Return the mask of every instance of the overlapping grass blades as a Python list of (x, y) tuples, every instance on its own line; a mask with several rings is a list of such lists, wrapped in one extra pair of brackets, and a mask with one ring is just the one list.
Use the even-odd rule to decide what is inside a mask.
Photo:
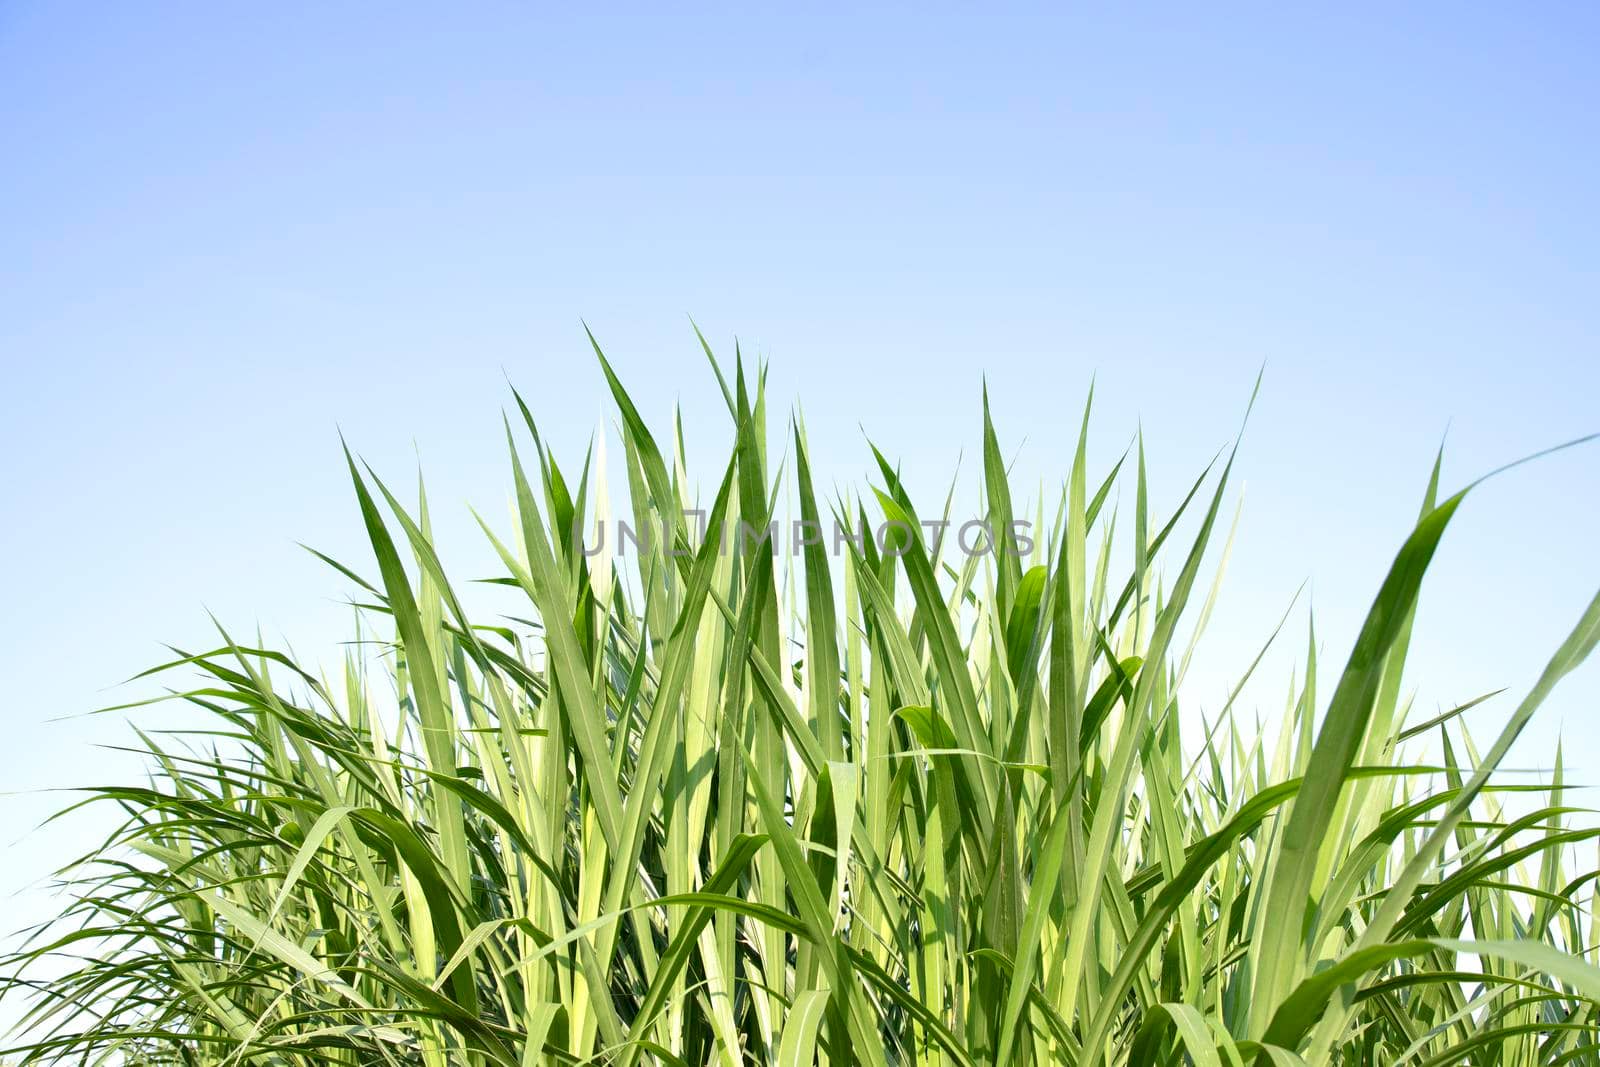
[[(1208, 468), (1153, 530), (1142, 444), (1106, 473), (1091, 474), (1081, 436), (1050, 526), (1039, 500), (1032, 547), (967, 556), (940, 543), (883, 455), (873, 492), (819, 501), (800, 423), (769, 436), (763, 376), (716, 367), (735, 442), (709, 502), (691, 500), (680, 433), (658, 442), (596, 345), (618, 411), (633, 529), (655, 533), (620, 560), (582, 543), (585, 523), (614, 515), (602, 456), (569, 481), (519, 395), (508, 435), (516, 524), (483, 524), (525, 609), (488, 623), (473, 621), (433, 547), (425, 500), (412, 510), (353, 457), (348, 468), (377, 566), (333, 564), (354, 587), (362, 642), (335, 676), (322, 677), (279, 652), (232, 639), (155, 669), (200, 677), (175, 695), (213, 720), (183, 748), (140, 734), (152, 767), (147, 785), (93, 789), (87, 802), (121, 810), (117, 831), (65, 874), (66, 911), (6, 960), (5, 995), (34, 998), (11, 1053), (25, 1062), (176, 1064), (917, 1064), (1576, 1064), (1600, 1062), (1593, 829), (1565, 804), (1561, 776), (1545, 787), (1497, 776), (1495, 768), (1544, 697), (1600, 640), (1599, 597), (1482, 754), (1456, 713), (1409, 725), (1403, 665), (1422, 577), (1465, 492), (1436, 503), (1438, 471), (1324, 708), (1313, 637), (1281, 720), (1262, 733), (1237, 727), (1231, 706), (1205, 720), (1179, 705), (1235, 459)], [(1000, 532), (1019, 518), (985, 395), (982, 428), (985, 517)], [(808, 535), (837, 523), (860, 537), (821, 537), (797, 553), (750, 550), (791, 493)], [(1417, 767), (1401, 747), (1420, 734), (1435, 737), (1443, 762)], [(1115, 486), (1131, 481), (1132, 516), (1117, 515)]]

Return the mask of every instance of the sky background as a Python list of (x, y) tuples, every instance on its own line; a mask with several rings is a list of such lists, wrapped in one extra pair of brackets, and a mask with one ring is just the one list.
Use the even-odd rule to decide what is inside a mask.
[[(963, 455), (968, 486), (977, 474), (983, 377), (1020, 485), (1060, 485), (1091, 376), (1097, 384), (1091, 464), (1103, 472), (1142, 424), (1160, 513), (1235, 430), (1258, 369), (1266, 376), (1238, 463), (1246, 500), (1223, 596), (1192, 674), (1191, 705), (1215, 709), (1303, 582), (1289, 642), (1298, 655), (1311, 603), (1331, 673), (1415, 514), (1434, 453), (1446, 434), (1445, 487), (1600, 426), (1600, 14), (1595, 5), (1203, 6), (1108, 13), (914, 6), (840, 10), (743, 4), (663, 17), (644, 9), (578, 15), (567, 6), (10, 3), (0, 6), (0, 540), (8, 609), (0, 613), (0, 779), (7, 927), (50, 913), (49, 899), (25, 886), (94, 839), (94, 820), (29, 832), (62, 798), (31, 791), (137, 775), (118, 716), (47, 723), (130, 695), (115, 684), (163, 656), (162, 641), (195, 648), (212, 640), (207, 615), (332, 663), (348, 623), (345, 582), (294, 545), (298, 539), (371, 571), (337, 432), (394, 483), (407, 484), (420, 456), (445, 556), (460, 579), (497, 571), (467, 508), (503, 517), (508, 479), (499, 419), (512, 378), (568, 464), (611, 416), (580, 323), (587, 321), (660, 432), (681, 402), (701, 479), (728, 436), (726, 413), (687, 321), (692, 314), (716, 346), (768, 357), (775, 415), (802, 403), (820, 483), (859, 487), (868, 473), (867, 435), (899, 462), (929, 511)], [(1425, 587), (1411, 664), (1420, 716), (1505, 685), (1521, 695), (1599, 585), (1600, 445), (1522, 467), (1485, 485), (1459, 514)], [(1590, 663), (1550, 700), (1512, 762), (1547, 766), (1559, 735), (1579, 781), (1600, 779), (1599, 669)], [(1271, 660), (1243, 703), (1267, 716), (1281, 710), (1291, 665)], [(1504, 721), (1510, 696), (1473, 713), (1480, 736)]]

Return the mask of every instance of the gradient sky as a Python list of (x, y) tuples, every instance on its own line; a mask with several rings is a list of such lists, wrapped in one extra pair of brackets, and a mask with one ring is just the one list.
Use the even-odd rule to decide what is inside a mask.
[[(723, 445), (727, 418), (687, 321), (692, 314), (717, 345), (770, 357), (775, 412), (802, 402), (821, 483), (859, 486), (869, 467), (863, 432), (901, 462), (920, 500), (940, 495), (960, 455), (975, 474), (983, 375), (1021, 484), (1059, 484), (1091, 375), (1096, 379), (1095, 468), (1103, 471), (1142, 423), (1161, 511), (1234, 431), (1259, 367), (1267, 374), (1239, 461), (1246, 503), (1222, 599), (1195, 670), (1192, 703), (1214, 709), (1304, 581), (1289, 641), (1298, 654), (1311, 602), (1331, 672), (1415, 513), (1434, 452), (1447, 433), (1446, 488), (1600, 425), (1600, 16), (1595, 5), (1201, 6), (1109, 14), (915, 5), (866, 11), (739, 5), (666, 18), (618, 8), (608, 17), (526, 5), (81, 4), (7, 2), (0, 6), (0, 552), (5, 564), (3, 789), (20, 792), (135, 774), (136, 763), (90, 746), (129, 738), (116, 716), (45, 724), (128, 695), (113, 685), (162, 656), (161, 641), (196, 647), (211, 639), (206, 613), (330, 662), (347, 621), (346, 583), (294, 546), (301, 539), (370, 571), (336, 433), (402, 485), (421, 456), (446, 557), (462, 579), (495, 570), (465, 505), (502, 517), (507, 477), (499, 420), (509, 375), (570, 463), (606, 416), (603, 383), (581, 332), (586, 319), (658, 428), (683, 402), (693, 462)], [(1411, 675), (1421, 713), (1509, 685), (1470, 720), (1482, 735), (1496, 729), (1599, 585), (1600, 445), (1527, 466), (1488, 483), (1460, 513), (1425, 588)], [(1546, 764), (1560, 735), (1579, 781), (1600, 777), (1595, 663), (1552, 698), (1518, 751), (1519, 767)], [(0, 798), (7, 893), (93, 840), (85, 825), (27, 834), (59, 797)], [(1289, 659), (1271, 660), (1245, 705), (1275, 715), (1288, 686)], [(8, 927), (49, 907), (24, 891)]]

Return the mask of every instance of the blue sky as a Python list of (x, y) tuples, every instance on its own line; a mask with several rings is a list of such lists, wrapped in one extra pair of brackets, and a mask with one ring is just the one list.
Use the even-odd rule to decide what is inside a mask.
[[(23, 791), (134, 773), (126, 758), (89, 747), (127, 740), (115, 718), (44, 723), (118, 698), (112, 686), (176, 645), (208, 641), (207, 612), (329, 660), (345, 628), (344, 585), (293, 543), (365, 561), (336, 432), (398, 482), (422, 460), (445, 553), (464, 578), (492, 569), (466, 505), (503, 515), (505, 470), (498, 419), (507, 375), (521, 387), (561, 455), (576, 458), (605, 414), (602, 382), (581, 333), (587, 320), (658, 427), (683, 402), (693, 459), (721, 446), (726, 420), (686, 316), (720, 345), (770, 357), (777, 410), (802, 402), (820, 480), (859, 485), (869, 466), (862, 430), (902, 464), (923, 499), (941, 493), (959, 457), (975, 472), (983, 376), (1022, 484), (1058, 483), (1091, 375), (1097, 381), (1094, 460), (1103, 468), (1143, 424), (1161, 508), (1232, 434), (1259, 367), (1266, 379), (1239, 463), (1246, 503), (1224, 595), (1195, 673), (1196, 702), (1214, 708), (1303, 581), (1335, 665), (1415, 512), (1432, 455), (1449, 427), (1444, 481), (1453, 487), (1520, 455), (1600, 428), (1600, 75), (1593, 61), (1600, 16), (1591, 5), (1238, 6), (1103, 13), (910, 5), (865, 10), (732, 6), (664, 16), (618, 8), (608, 17), (526, 5), (7, 4), (0, 9), (0, 486), (8, 610), (0, 616), (5, 790)], [(1524, 691), (1599, 583), (1600, 448), (1589, 446), (1495, 479), (1462, 511), (1425, 589), (1411, 681), (1429, 711), (1503, 685)], [(1552, 699), (1518, 754), (1531, 767), (1564, 736), (1577, 779), (1597, 779), (1596, 668), (1591, 664)], [(0, 885), (7, 892), (91, 840), (82, 831), (23, 836), (56, 799), (7, 797), (1, 820), (16, 847)], [(1268, 715), (1280, 708), (1289, 664), (1275, 661), (1249, 701)], [(1502, 701), (1472, 720), (1487, 733), (1510, 708)]]

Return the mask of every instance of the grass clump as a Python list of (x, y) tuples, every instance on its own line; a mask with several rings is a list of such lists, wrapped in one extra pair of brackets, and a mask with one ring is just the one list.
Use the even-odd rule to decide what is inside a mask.
[[(1181, 710), (1182, 677), (1210, 604), (1204, 571), (1234, 461), (1208, 467), (1159, 529), (1150, 523), (1142, 446), (1107, 472), (1090, 472), (1081, 435), (1054, 517), (1024, 550), (967, 554), (934, 540), (891, 464), (875, 453), (879, 484), (859, 499), (817, 500), (799, 425), (769, 438), (762, 375), (716, 372), (734, 434), (704, 528), (764, 530), (788, 493), (802, 522), (874, 534), (802, 544), (800, 552), (732, 551), (693, 519), (679, 432), (662, 447), (601, 355), (620, 418), (632, 529), (658, 532), (620, 560), (583, 544), (585, 522), (613, 514), (599, 469), (568, 477), (521, 402), (508, 436), (516, 522), (486, 529), (522, 608), (486, 624), (471, 619), (433, 547), (425, 502), (412, 509), (353, 459), (349, 469), (374, 560), (338, 568), (359, 604), (359, 640), (332, 678), (232, 637), (156, 669), (199, 674), (176, 695), (210, 720), (182, 747), (144, 736), (152, 773), (146, 785), (91, 790), (90, 802), (121, 809), (117, 832), (65, 875), (66, 910), (6, 960), (4, 991), (33, 1001), (10, 1054), (23, 1063), (524, 1065), (552, 1063), (923, 1065), (1559, 1064), (1600, 1062), (1592, 829), (1571, 828), (1559, 778), (1508, 812), (1496, 766), (1544, 697), (1600, 640), (1598, 597), (1487, 748), (1475, 746), (1457, 713), (1409, 722), (1401, 677), (1421, 578), (1464, 493), (1438, 500), (1438, 470), (1341, 672), (1325, 678), (1311, 643), (1280, 722), (1260, 736), (1237, 727), (1231, 707), (1201, 722)], [(1014, 529), (1013, 495), (985, 401), (982, 439), (985, 518), (993, 531)], [(1405, 753), (1424, 734), (1443, 756), (1423, 767)]]

